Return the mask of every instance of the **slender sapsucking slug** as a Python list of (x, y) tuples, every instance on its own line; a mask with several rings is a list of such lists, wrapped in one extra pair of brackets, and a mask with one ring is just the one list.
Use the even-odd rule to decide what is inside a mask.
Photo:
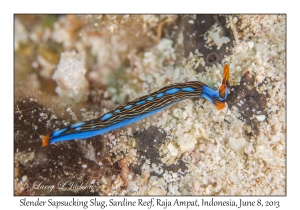
[(225, 63), (224, 68), (223, 79), (222, 84), (218, 90), (209, 87), (205, 84), (201, 82), (195, 81), (171, 84), (164, 87), (157, 91), (145, 96), (136, 99), (123, 105), (119, 106), (115, 109), (103, 115), (99, 118), (84, 122), (80, 122), (63, 129), (55, 131), (42, 139), (42, 146), (47, 146), (47, 145), (63, 141), (70, 140), (87, 138), (102, 134), (131, 124), (156, 113), (178, 102), (188, 98), (197, 97), (202, 97), (213, 103), (218, 110), (223, 109), (228, 95), (229, 75), (229, 67)]

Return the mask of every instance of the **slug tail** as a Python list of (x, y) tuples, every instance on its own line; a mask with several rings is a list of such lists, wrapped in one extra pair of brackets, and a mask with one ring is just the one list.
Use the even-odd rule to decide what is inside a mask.
[(42, 140), (42, 147), (48, 146), (50, 142), (50, 134), (46, 135)]

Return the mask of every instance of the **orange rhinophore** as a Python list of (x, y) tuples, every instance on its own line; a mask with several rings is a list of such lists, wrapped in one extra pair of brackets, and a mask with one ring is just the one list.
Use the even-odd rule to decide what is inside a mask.
[(228, 64), (225, 64), (224, 67), (223, 80), (222, 84), (225, 84), (227, 87), (229, 84), (229, 69)]
[(225, 92), (228, 91), (229, 79), (229, 69), (228, 64), (225, 64), (224, 67), (223, 79), (222, 84), (219, 89), (219, 93), (222, 98), (227, 98), (227, 94), (229, 94)]
[(225, 93), (227, 86), (224, 84), (222, 84), (219, 89), (220, 96), (224, 98), (225, 97)]

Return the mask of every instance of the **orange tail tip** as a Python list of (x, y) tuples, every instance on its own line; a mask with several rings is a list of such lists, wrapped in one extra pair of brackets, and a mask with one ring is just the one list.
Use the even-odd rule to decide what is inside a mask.
[(219, 102), (215, 104), (216, 108), (219, 110), (223, 109), (225, 106), (225, 102)]
[(50, 134), (45, 136), (44, 136), (42, 140), (42, 147), (48, 146), (50, 141)]
[(222, 84), (224, 84), (228, 86), (229, 82), (229, 74), (230, 76), (229, 72), (230, 72), (228, 64), (225, 64), (224, 67), (223, 80)]

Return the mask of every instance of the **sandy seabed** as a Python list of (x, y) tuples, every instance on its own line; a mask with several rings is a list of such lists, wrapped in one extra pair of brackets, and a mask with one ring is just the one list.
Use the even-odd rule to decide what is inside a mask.
[[(171, 15), (69, 15), (65, 16), (15, 16), (15, 171), (15, 195), (219, 195), (286, 195), (286, 15), (247, 15), (221, 16), (226, 22), (213, 21), (210, 28), (204, 34), (198, 35), (196, 26), (193, 33), (184, 31), (189, 27), (207, 22), (198, 15), (181, 16)], [(221, 84), (224, 63), (228, 63), (230, 68), (230, 91), (226, 107), (220, 112), (206, 99), (188, 99), (136, 124), (100, 136), (85, 140), (64, 142), (41, 148), (41, 137), (55, 130), (77, 122), (90, 120), (99, 117), (117, 105), (155, 91), (168, 84), (189, 81), (201, 81), (217, 89)], [(205, 54), (200, 48), (187, 52), (185, 43), (190, 40), (198, 40), (197, 35), (205, 41), (204, 49), (224, 52), (219, 61), (209, 65)], [(230, 31), (230, 36), (224, 33), (225, 29)], [(36, 25), (29, 29), (27, 24)]]

